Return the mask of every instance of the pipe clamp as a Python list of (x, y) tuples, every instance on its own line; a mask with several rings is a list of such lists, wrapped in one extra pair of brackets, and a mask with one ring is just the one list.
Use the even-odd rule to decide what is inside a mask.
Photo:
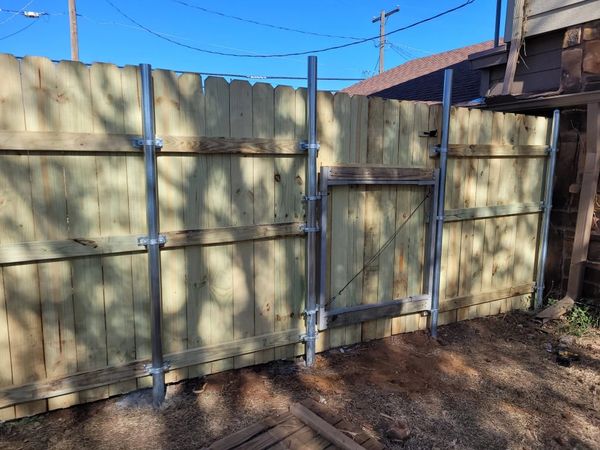
[(162, 138), (158, 138), (153, 139), (135, 138), (132, 141), (132, 145), (137, 148), (142, 148), (145, 146), (150, 146), (154, 145), (155, 148), (159, 149), (163, 148), (164, 143)]
[(158, 367), (152, 367), (152, 364), (146, 364), (144, 365), (144, 369), (147, 373), (151, 375), (158, 374), (166, 372), (170, 369), (171, 365), (169, 361), (165, 361), (162, 366)]
[(309, 143), (306, 141), (302, 141), (300, 144), (300, 148), (303, 150), (317, 150), (317, 152), (320, 148), (320, 144), (318, 143)]
[(318, 227), (309, 227), (309, 226), (305, 224), (301, 224), (299, 227), (300, 231), (306, 233), (316, 233), (320, 231), (320, 228)]
[(166, 236), (161, 234), (156, 239), (152, 239), (146, 236), (144, 237), (139, 237), (137, 240), (138, 246), (160, 245), (164, 245), (167, 241), (167, 240)]

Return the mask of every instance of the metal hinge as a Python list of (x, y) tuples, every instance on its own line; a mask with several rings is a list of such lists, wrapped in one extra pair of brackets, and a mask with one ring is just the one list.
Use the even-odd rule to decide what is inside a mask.
[(139, 236), (137, 240), (138, 246), (159, 245), (164, 245), (167, 241), (167, 239), (165, 235), (158, 235), (158, 239), (151, 239), (146, 236), (140, 237)]
[(142, 148), (146, 145), (154, 145), (155, 149), (159, 149), (163, 148), (164, 143), (162, 138), (157, 137), (154, 139), (150, 139), (146, 140), (143, 138), (136, 138), (132, 139), (132, 145), (137, 148)]

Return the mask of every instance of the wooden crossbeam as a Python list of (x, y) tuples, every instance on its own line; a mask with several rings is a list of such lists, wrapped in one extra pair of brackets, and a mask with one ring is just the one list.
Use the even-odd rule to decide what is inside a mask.
[(443, 300), (440, 304), (440, 312), (444, 312), (453, 310), (464, 307), (476, 305), (493, 301), (532, 293), (535, 285), (534, 283), (527, 283), (521, 285), (494, 291), (487, 292), (476, 294), (455, 297)]
[(331, 328), (359, 323), (371, 320), (389, 317), (393, 317), (425, 311), (430, 308), (430, 297), (427, 295), (419, 295), (377, 304), (367, 304), (350, 307), (343, 307), (325, 311), (325, 321), (327, 328)]
[[(138, 244), (138, 235), (129, 235), (125, 236), (93, 237), (60, 240), (26, 242), (0, 245), (0, 265), (18, 264), (57, 260), (88, 256), (142, 252), (146, 249)], [(193, 230), (187, 230), (164, 232), (167, 241), (163, 248), (167, 249), (198, 245), (217, 245), (245, 241), (276, 238), (302, 235), (299, 222), (277, 224), (254, 225)]]
[[(128, 153), (143, 154), (140, 148), (134, 147), (131, 142), (140, 136), (125, 134), (106, 134), (84, 133), (51, 132), (11, 131), (1, 130), (0, 135), (0, 152), (45, 152)], [(304, 151), (300, 149), (297, 141), (288, 139), (250, 138), (179, 136), (162, 136), (163, 146), (158, 155), (169, 153), (226, 154), (269, 155), (305, 155)]]
[(460, 209), (446, 210), (444, 214), (444, 222), (452, 222), (476, 219), (484, 219), (509, 216), (523, 214), (538, 213), (543, 210), (542, 205), (538, 202), (536, 202), (522, 204), (490, 206)]
[(410, 168), (392, 167), (380, 165), (373, 165), (369, 166), (361, 165), (340, 165), (328, 167), (328, 185), (335, 185), (360, 184), (402, 184), (403, 182), (416, 183), (420, 181), (433, 183), (435, 174), (434, 170), (428, 169)]
[[(549, 145), (521, 145), (499, 144), (450, 144), (448, 150), (448, 157), (468, 157), (483, 158), (488, 157), (492, 158), (507, 157), (513, 158), (520, 157), (543, 157), (547, 156), (549, 149)], [(430, 155), (434, 157), (439, 155), (439, 147), (435, 146), (430, 149)]]
[[(43, 380), (31, 383), (0, 388), (0, 408), (30, 401), (49, 398), (128, 380), (148, 375), (146, 368), (150, 360), (144, 359), (134, 361), (123, 365), (106, 367), (74, 374), (63, 377)], [(286, 331), (252, 337), (227, 343), (203, 347), (165, 355), (165, 361), (169, 361), (171, 370), (219, 360), (230, 357), (252, 353), (262, 350), (299, 342), (303, 330), (295, 329)]]

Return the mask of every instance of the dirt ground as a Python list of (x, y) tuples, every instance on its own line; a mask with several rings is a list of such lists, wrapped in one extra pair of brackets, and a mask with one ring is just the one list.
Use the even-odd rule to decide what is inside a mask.
[[(328, 352), (319, 356), (316, 368), (308, 370), (299, 362), (280, 361), (261, 366), (222, 373), (169, 386), (165, 406), (157, 412), (149, 406), (150, 394), (148, 390), (34, 417), (0, 424), (0, 448), (23, 449), (51, 448), (56, 449), (128, 449), (157, 448), (197, 449), (272, 414), (286, 410), (291, 402), (311, 397), (373, 436), (390, 448), (423, 449), (469, 448), (486, 449), (600, 449), (600, 332), (566, 341), (571, 350), (579, 354), (580, 359), (567, 367), (557, 364), (554, 352), (560, 337), (557, 326), (541, 327), (522, 312), (458, 323), (441, 327), (438, 340), (433, 340), (424, 332), (406, 334)], [(389, 429), (394, 426), (410, 429), (410, 436), (404, 441), (389, 440)]]

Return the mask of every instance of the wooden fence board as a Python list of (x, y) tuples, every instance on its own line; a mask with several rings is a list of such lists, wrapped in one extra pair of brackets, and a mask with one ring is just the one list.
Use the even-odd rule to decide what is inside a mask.
[[(19, 63), (12, 55), (0, 54), (0, 75), (3, 81), (0, 85), (0, 100), (4, 106), (0, 110), (0, 124), (5, 128), (16, 130), (24, 130), (25, 126), (23, 112), (23, 100), (21, 90), (21, 77)], [(0, 366), (0, 386), (10, 385), (13, 381), (12, 366), (10, 351), (10, 332), (8, 321), (7, 298), (5, 294), (6, 286), (4, 279), (4, 268), (0, 272), (0, 359), (6, 362)], [(15, 418), (15, 409), (12, 405), (0, 409), (0, 420), (9, 420)], [(13, 219), (10, 212), (3, 207), (0, 211), (0, 218), (3, 224), (9, 224)], [(7, 158), (1, 157), (0, 162), (1, 179), (4, 179), (4, 175), (10, 167), (5, 162)], [(5, 185), (0, 179), (1, 190), (1, 197), (11, 195), (11, 190), (15, 188)], [(19, 240), (19, 237), (15, 237), (11, 240)], [(0, 239), (0, 244), (5, 240)]]
[[(297, 290), (298, 283), (297, 279), (300, 268), (295, 253), (297, 242), (304, 243), (298, 239), (284, 239), (274, 242), (274, 295), (275, 333), (293, 327), (294, 305), (303, 302), (302, 290)], [(303, 190), (299, 186), (296, 180), (300, 159), (282, 158), (277, 158), (274, 162), (274, 223), (282, 223), (288, 220), (299, 220), (301, 216), (299, 207)], [(295, 134), (296, 94), (292, 87), (279, 86), (274, 89), (274, 135), (276, 139), (294, 139)], [(274, 349), (274, 358), (279, 359), (286, 359), (295, 357), (294, 345)]]
[[(209, 270), (210, 315), (210, 327), (211, 333), (210, 340), (211, 344), (233, 340), (233, 249), (231, 244), (207, 249), (205, 263)], [(231, 156), (215, 156), (210, 163), (210, 169), (207, 173), (207, 183), (204, 198), (206, 220), (203, 224), (207, 227), (229, 226), (232, 219), (232, 197)], [(229, 86), (225, 80), (212, 77), (205, 79), (205, 107), (207, 112), (206, 119), (206, 132), (208, 136), (230, 136), (230, 97)], [(233, 366), (233, 360), (229, 359), (218, 363), (213, 363), (210, 370), (215, 371), (227, 370)]]
[[(318, 160), (317, 165), (325, 166), (333, 164), (339, 154), (336, 149), (337, 126), (334, 112), (333, 95), (329, 92), (318, 91), (317, 96), (317, 134), (321, 147), (318, 153)], [(319, 334), (316, 346), (317, 352), (321, 352), (330, 348), (330, 335), (328, 331)], [(331, 281), (331, 259), (332, 253), (330, 250), (327, 254), (328, 259), (326, 279)], [(329, 202), (330, 215), (333, 202)], [(331, 245), (329, 240), (329, 246)]]
[[(106, 256), (101, 259), (102, 266), (107, 347), (107, 361), (109, 365), (122, 364), (135, 358), (135, 339), (131, 263), (131, 257), (127, 255), (120, 256)], [(128, 193), (126, 166), (123, 162), (123, 156), (106, 156), (96, 157), (96, 166), (98, 182), (98, 205), (99, 227), (101, 235), (117, 235), (129, 232)], [(113, 65), (97, 65), (98, 70), (91, 72), (91, 91), (93, 126), (95, 133), (122, 133), (124, 129), (124, 114), (122, 96), (121, 70)], [(109, 395), (116, 395), (136, 389), (136, 382), (133, 380), (116, 385), (109, 386)], [(80, 114), (75, 108), (72, 115)]]
[[(380, 186), (367, 186), (366, 190), (364, 231), (365, 235), (364, 254), (365, 264), (376, 253), (380, 245), (380, 221), (382, 193)], [(369, 102), (368, 125), (367, 164), (383, 164), (383, 137), (384, 115), (384, 100), (377, 97), (370, 97)], [(379, 258), (367, 266), (363, 274), (363, 303), (378, 303), (379, 267)], [(369, 321), (362, 324), (363, 340), (371, 340), (384, 336), (378, 334), (377, 321)]]
[[(168, 352), (182, 351), (187, 348), (187, 323), (185, 267), (185, 253), (179, 249), (172, 252), (165, 252), (161, 254), (163, 329), (163, 349)], [(183, 159), (173, 156), (163, 156), (157, 161), (160, 229), (182, 229), (184, 225), (184, 214), (185, 200), (183, 188)], [(180, 91), (178, 87), (178, 75), (174, 72), (163, 70), (155, 70), (153, 74), (155, 105), (156, 134), (179, 134), (181, 122), (180, 117)], [(174, 382), (188, 377), (188, 370), (169, 371), (166, 382)]]
[[(347, 185), (332, 188), (331, 203), (331, 228), (333, 232), (331, 236), (331, 275), (330, 282), (332, 295), (335, 295), (346, 284), (353, 274), (349, 273), (348, 254), (350, 247), (348, 243), (348, 225), (347, 221), (349, 204), (349, 193), (350, 189)], [(347, 94), (337, 93), (333, 99), (333, 111), (335, 123), (334, 136), (335, 140), (334, 157), (336, 164), (348, 163), (350, 150), (346, 130), (346, 124), (349, 120), (350, 108), (350, 98)], [(341, 328), (329, 331), (331, 347), (338, 347), (346, 344), (346, 328)], [(348, 305), (348, 292), (337, 295), (335, 302), (336, 307)]]
[[(253, 242), (254, 260), (254, 287), (255, 303), (254, 318), (255, 332), (260, 335), (275, 332), (275, 291), (274, 278), (275, 270), (274, 263), (275, 242), (271, 241)], [(253, 214), (255, 223), (273, 223), (275, 216), (275, 167), (273, 158), (255, 158), (254, 163), (254, 193)], [(273, 138), (275, 116), (273, 87), (264, 83), (256, 83), (252, 89), (253, 98), (252, 107), (252, 136), (262, 138)], [(274, 349), (269, 349), (255, 355), (255, 363), (259, 364), (274, 360)]]
[[(0, 55), (0, 71), (3, 75), (0, 98), (5, 106), (0, 111), (0, 155), (3, 173), (0, 214), (12, 227), (0, 239), (0, 342), (10, 363), (0, 369), (0, 381), (4, 386), (64, 379), (79, 371), (92, 370), (102, 382), (48, 395), (19, 397), (18, 417), (44, 410), (62, 407), (149, 385), (148, 376), (138, 367), (125, 378), (120, 368), (150, 357), (150, 335), (146, 253), (136, 240), (146, 233), (143, 153), (131, 145), (131, 139), (141, 134), (139, 68), (105, 64), (53, 63), (43, 58), (16, 59)], [(288, 329), (303, 329), (305, 240), (298, 226), (304, 219), (305, 152), (296, 143), (306, 138), (306, 90), (207, 78), (204, 91), (199, 75), (154, 71), (157, 133), (166, 142), (158, 157), (161, 231), (168, 238), (163, 253), (164, 346), (177, 360), (168, 381), (301, 354), (304, 346), (290, 337)], [(442, 274), (441, 323), (505, 311), (525, 304), (534, 274), (542, 168), (547, 150), (547, 120), (453, 108)], [(373, 256), (424, 197), (428, 186), (357, 186), (352, 183), (391, 182), (400, 175), (427, 184), (437, 161), (428, 151), (440, 139), (423, 133), (439, 127), (440, 106), (319, 92), (318, 99), (319, 164), (341, 166), (332, 170), (328, 287), (337, 291)], [(394, 243), (349, 286), (330, 308), (361, 305), (423, 293), (428, 200), (397, 235)], [(387, 313), (363, 324), (350, 324), (319, 334), (318, 350), (426, 327), (427, 319), (415, 313), (392, 319)], [(15, 418), (13, 402), (0, 412), (2, 418)], [(349, 178), (347, 168), (363, 167), (363, 173)], [(258, 335), (279, 336), (268, 347)], [(254, 342), (241, 350), (237, 342)]]
[[(39, 285), (40, 281), (48, 282), (55, 274), (57, 286), (61, 286), (65, 274), (63, 270), (49, 275), (47, 266), (42, 269), (41, 278), (36, 265), (18, 267), (4, 269), (4, 279), (10, 337), (11, 358), (13, 362), (13, 382), (19, 383), (47, 377), (44, 358), (43, 323), (39, 316), (41, 308)], [(5, 128), (23, 130), (22, 125), (31, 131), (52, 129), (59, 119), (57, 103), (52, 100), (51, 94), (55, 93), (56, 77), (51, 63), (43, 58), (29, 57), (21, 61), (22, 97), (23, 106), (13, 111), (15, 118), (5, 123)], [(26, 180), (31, 180), (31, 171), (29, 157), (15, 157), (2, 162), (6, 172), (3, 176), (7, 182), (19, 187), (13, 191), (12, 201), (20, 202), (12, 211), (15, 221), (9, 229), (8, 236), (2, 239), (2, 243), (35, 239), (35, 225), (32, 206), (40, 200), (33, 198)], [(16, 416), (27, 415), (45, 411), (47, 405), (44, 401), (16, 407)], [(54, 363), (56, 353), (50, 352), (49, 357)], [(6, 224), (11, 224), (10, 219), (1, 221)], [(66, 281), (70, 283), (70, 272)], [(25, 288), (24, 283), (29, 284), (30, 288)]]
[[(254, 313), (255, 309), (255, 278), (254, 246), (252, 242), (245, 242), (233, 244), (233, 278), (234, 338), (237, 339), (252, 336), (255, 331)], [(232, 224), (237, 225), (249, 225), (254, 223), (254, 202), (255, 198), (254, 183), (254, 159), (232, 156), (231, 160), (232, 202)], [(253, 136), (253, 97), (252, 86), (246, 81), (233, 80), (230, 86), (230, 110), (231, 132), (233, 137), (238, 138)], [(254, 364), (254, 355), (245, 355), (234, 359), (234, 367), (242, 367)]]

